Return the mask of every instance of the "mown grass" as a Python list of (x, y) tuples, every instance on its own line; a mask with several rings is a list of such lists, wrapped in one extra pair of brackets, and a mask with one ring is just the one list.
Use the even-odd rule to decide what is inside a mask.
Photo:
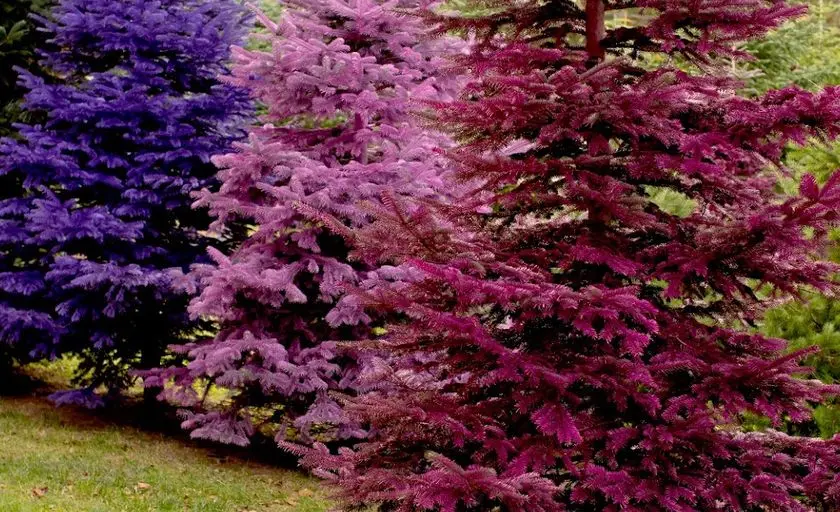
[(240, 454), (189, 445), (177, 436), (141, 430), (129, 421), (120, 421), (72, 408), (56, 408), (40, 396), (0, 397), (0, 512), (159, 512), (168, 511), (227, 512), (324, 512), (330, 508), (318, 481), (295, 471), (268, 466)]

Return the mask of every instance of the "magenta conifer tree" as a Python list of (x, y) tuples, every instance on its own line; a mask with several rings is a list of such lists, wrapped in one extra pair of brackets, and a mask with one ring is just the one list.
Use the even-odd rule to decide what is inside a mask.
[[(744, 412), (797, 421), (808, 416), (808, 404), (836, 390), (810, 379), (797, 361), (803, 354), (783, 355), (784, 343), (749, 330), (767, 298), (796, 292), (802, 285), (829, 291), (836, 266), (821, 260), (827, 227), (835, 222), (840, 201), (840, 173), (820, 188), (810, 175), (803, 179), (799, 196), (786, 201), (773, 186), (784, 146), (817, 134), (833, 138), (840, 134), (840, 89), (812, 94), (792, 87), (751, 100), (736, 95), (737, 85), (713, 65), (718, 57), (736, 57), (734, 43), (759, 36), (801, 10), (776, 0), (587, 0), (584, 7), (567, 0), (474, 3), (493, 13), (467, 19), (436, 18), (444, 28), (471, 28), (483, 42), (466, 63), (476, 76), (460, 100), (439, 105), (440, 123), (462, 142), (452, 153), (461, 180), (482, 180), (477, 193), (449, 206), (417, 206), (395, 198), (379, 210), (377, 222), (346, 236), (367, 263), (406, 263), (425, 277), (397, 288), (383, 280), (353, 297), (380, 313), (401, 313), (411, 321), (389, 326), (377, 347), (393, 354), (392, 388), (353, 399), (348, 409), (372, 434), (355, 448), (332, 456), (322, 444), (313, 451), (282, 443), (305, 458), (303, 463), (334, 479), (349, 505), (379, 504), (382, 511), (488, 512), (605, 511), (795, 511), (840, 509), (840, 442), (790, 437), (775, 431), (746, 433), (738, 427)], [(643, 7), (643, 25), (606, 30), (604, 12)], [(691, 198), (695, 207), (686, 216), (667, 211), (652, 199), (662, 189)], [(696, 65), (697, 74), (652, 65), (655, 54), (673, 55)]]
[[(306, 208), (328, 212), (350, 227), (361, 227), (370, 219), (356, 204), (364, 200), (375, 200), (387, 189), (401, 196), (428, 197), (443, 194), (444, 160), (436, 151), (447, 139), (428, 134), (412, 111), (422, 101), (451, 99), (458, 82), (457, 75), (443, 72), (444, 57), (462, 45), (449, 38), (423, 39), (423, 21), (409, 11), (424, 7), (419, 0), (295, 0), (287, 3), (279, 24), (261, 15), (272, 46), (271, 51), (236, 50), (233, 83), (247, 88), (267, 109), (263, 126), (252, 131), (249, 143), (215, 161), (220, 167), (221, 191), (203, 194), (198, 204), (209, 206), (219, 232), (246, 223), (252, 227), (250, 236), (230, 254), (212, 253), (216, 264), (195, 269), (194, 276), (203, 290), (190, 308), (194, 315), (216, 319), (222, 328), (214, 340), (175, 348), (189, 357), (187, 366), (165, 369), (146, 379), (147, 386), (173, 381), (163, 396), (187, 410), (185, 425), (194, 437), (245, 445), (258, 428), (284, 437), (290, 427), (306, 440), (315, 424), (323, 434), (341, 439), (363, 435), (355, 422), (349, 420), (327, 391), (359, 392), (361, 374), (375, 372), (376, 360), (360, 361), (341, 353), (333, 341), (367, 337), (372, 320), (350, 301), (336, 302), (346, 287), (359, 281), (371, 268), (348, 261), (348, 249), (342, 239), (310, 221), (298, 211)], [(230, 398), (215, 407), (207, 406), (200, 386), (227, 389)], [(387, 267), (379, 271), (397, 278), (400, 270)]]

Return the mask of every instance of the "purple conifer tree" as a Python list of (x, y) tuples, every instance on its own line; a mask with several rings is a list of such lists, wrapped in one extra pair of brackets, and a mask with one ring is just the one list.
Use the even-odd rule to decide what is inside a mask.
[[(795, 511), (840, 509), (840, 437), (829, 441), (791, 437), (772, 430), (750, 433), (740, 430), (741, 413), (753, 411), (778, 423), (806, 419), (810, 403), (838, 390), (801, 377), (809, 372), (796, 363), (803, 354), (783, 355), (784, 342), (749, 331), (770, 296), (793, 294), (803, 286), (836, 291), (835, 265), (822, 261), (828, 227), (836, 222), (840, 205), (840, 173), (819, 187), (812, 176), (803, 178), (799, 197), (785, 198), (773, 187), (784, 147), (813, 135), (835, 138), (840, 134), (840, 89), (832, 88), (814, 94), (792, 87), (752, 100), (736, 95), (737, 84), (715, 66), (717, 57), (739, 57), (733, 43), (760, 35), (801, 10), (776, 0), (587, 0), (584, 7), (567, 0), (502, 2), (491, 0), (479, 3), (493, 14), (454, 20), (436, 18), (446, 28), (471, 28), (484, 41), (466, 63), (476, 75), (461, 100), (439, 106), (439, 119), (462, 142), (452, 155), (462, 180), (482, 179), (476, 194), (449, 206), (408, 206), (390, 200), (373, 224), (347, 236), (364, 262), (405, 262), (425, 277), (407, 286), (393, 287), (382, 281), (355, 297), (379, 312), (405, 314), (411, 322), (389, 326), (377, 348), (390, 352), (394, 378), (387, 393), (372, 392), (352, 401), (348, 410), (372, 435), (354, 449), (331, 455), (323, 445), (310, 450), (282, 443), (304, 457), (304, 463), (335, 479), (350, 506), (379, 504), (382, 511), (498, 512), (598, 511)], [(606, 30), (605, 12), (644, 7), (641, 25)], [(694, 210), (683, 216), (658, 205), (654, 198), (662, 189), (694, 201)], [(673, 55), (698, 65), (693, 74), (645, 60), (656, 54)]]
[[(165, 369), (145, 381), (157, 387), (172, 379), (163, 396), (188, 410), (185, 426), (194, 437), (245, 445), (259, 428), (283, 439), (290, 428), (304, 440), (316, 432), (339, 440), (363, 435), (356, 423), (348, 419), (330, 392), (356, 393), (363, 388), (361, 376), (376, 371), (377, 358), (360, 362), (337, 347), (335, 341), (365, 338), (375, 322), (349, 300), (337, 302), (347, 287), (360, 281), (371, 268), (348, 261), (348, 250), (343, 240), (299, 212), (306, 209), (329, 212), (345, 226), (360, 227), (370, 220), (358, 202), (378, 199), (386, 189), (399, 196), (425, 198), (443, 194), (444, 159), (435, 152), (448, 141), (425, 130), (412, 111), (422, 101), (451, 99), (459, 80), (442, 70), (446, 56), (464, 46), (450, 38), (423, 38), (423, 20), (409, 12), (424, 6), (417, 0), (294, 0), (287, 3), (279, 24), (260, 14), (272, 47), (270, 51), (235, 50), (234, 84), (249, 88), (256, 99), (266, 106), (265, 125), (252, 130), (249, 143), (239, 145), (237, 152), (216, 158), (223, 187), (218, 193), (205, 192), (197, 204), (210, 206), (217, 231), (245, 222), (252, 226), (251, 234), (232, 254), (212, 253), (216, 264), (198, 268), (194, 275), (204, 291), (190, 306), (194, 315), (216, 319), (222, 327), (215, 339), (176, 348), (190, 359), (188, 366)], [(229, 392), (220, 405), (207, 402), (204, 392), (212, 386)], [(398, 268), (378, 269), (396, 280), (402, 277)]]
[(241, 129), (251, 105), (246, 92), (219, 82), (232, 45), (247, 31), (246, 12), (233, 0), (62, 0), (43, 24), (53, 34), (53, 50), (43, 56), (42, 65), (52, 73), (48, 79), (23, 72), (22, 83), (28, 90), (24, 108), (44, 116), (41, 124), (20, 127), (21, 141), (5, 140), (0, 145), (0, 177), (4, 184), (0, 213), (0, 313), (2, 343), (23, 347), (33, 356), (75, 352), (83, 357), (78, 380), (86, 389), (56, 395), (58, 402), (100, 403), (91, 391), (102, 384), (116, 393), (131, 382), (130, 369), (158, 367), (167, 343), (190, 338), (197, 326), (187, 315), (188, 296), (172, 286), (174, 277), (204, 257), (209, 239), (201, 234), (211, 223), (207, 211), (193, 210), (191, 193), (215, 183), (215, 169), (209, 157), (245, 134)]

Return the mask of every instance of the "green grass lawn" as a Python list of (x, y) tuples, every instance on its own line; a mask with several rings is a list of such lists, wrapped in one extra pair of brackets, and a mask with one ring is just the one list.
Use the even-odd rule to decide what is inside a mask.
[(95, 415), (69, 408), (56, 409), (42, 397), (0, 397), (0, 511), (5, 512), (160, 512), (164, 511), (275, 512), (323, 512), (330, 508), (318, 481), (294, 471), (275, 468), (232, 455), (214, 456), (214, 451), (188, 445), (179, 439), (162, 434), (146, 432), (132, 426), (107, 422)]

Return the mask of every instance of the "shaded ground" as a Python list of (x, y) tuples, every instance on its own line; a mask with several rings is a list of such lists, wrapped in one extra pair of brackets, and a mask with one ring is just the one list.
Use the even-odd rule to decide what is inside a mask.
[(69, 408), (54, 408), (40, 393), (20, 396), (0, 396), (0, 512), (162, 512), (166, 511), (229, 512), (324, 512), (329, 508), (317, 481), (293, 470), (276, 468), (229, 450), (194, 446), (171, 434), (140, 430), (128, 421), (116, 422), (88, 412)]

